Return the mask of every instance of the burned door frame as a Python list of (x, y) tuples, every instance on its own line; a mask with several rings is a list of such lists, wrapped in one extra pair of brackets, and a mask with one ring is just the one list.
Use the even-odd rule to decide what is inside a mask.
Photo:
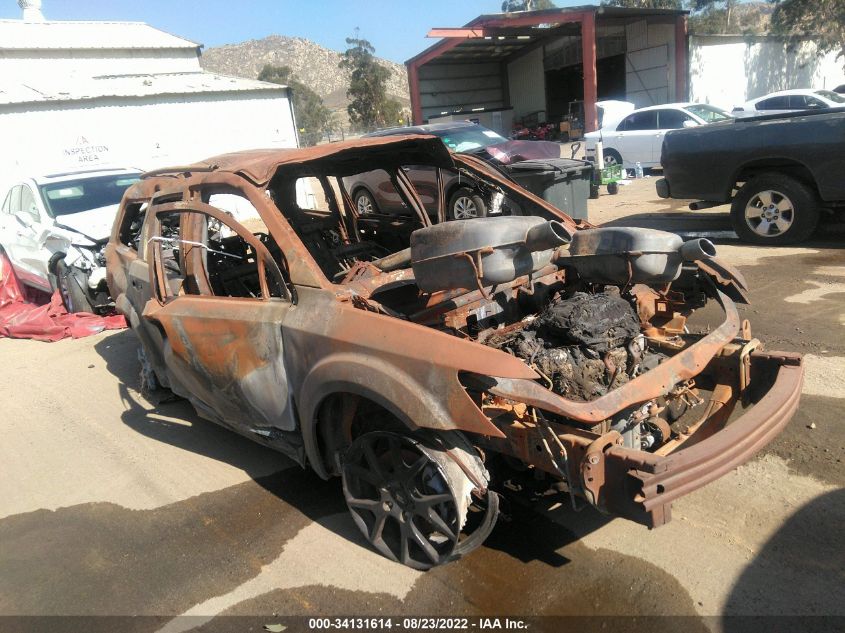
[[(290, 431), (296, 429), (296, 420), (285, 366), (282, 328), (285, 318), (294, 305), (289, 283), (269, 251), (257, 237), (226, 212), (195, 200), (152, 206), (148, 209), (150, 227), (146, 243), (146, 255), (149, 265), (152, 294), (144, 309), (142, 318), (160, 332), (162, 339), (162, 355), (171, 389), (191, 401), (200, 415), (245, 434), (254, 434), (267, 438), (279, 431)], [(261, 293), (260, 297), (215, 296), (208, 280), (203, 251), (186, 251), (184, 240), (194, 244), (204, 239), (199, 227), (199, 216), (213, 218), (230, 229), (253, 249)], [(186, 223), (187, 233), (180, 233), (181, 269), (195, 280), (191, 290), (199, 294), (183, 294), (184, 286), (177, 293), (168, 283), (163, 260), (161, 215), (180, 213), (180, 226), (187, 215), (194, 215), (196, 220)], [(284, 297), (271, 297), (267, 274), (284, 293)]]

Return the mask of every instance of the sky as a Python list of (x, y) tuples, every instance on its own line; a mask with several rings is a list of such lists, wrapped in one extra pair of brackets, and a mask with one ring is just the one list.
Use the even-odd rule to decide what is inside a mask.
[[(42, 0), (42, 10), (47, 20), (119, 20), (142, 21), (176, 35), (204, 44), (206, 48), (253, 39), (260, 39), (271, 34), (304, 37), (333, 50), (342, 51), (346, 48), (345, 38), (353, 35), (356, 27), (360, 28), (360, 36), (370, 41), (376, 48), (376, 55), (401, 63), (420, 52), (436, 41), (424, 37), (430, 28), (460, 26), (482, 13), (500, 12), (501, 0), (181, 0)], [(21, 12), (16, 0), (0, 0), (0, 18), (21, 18)], [(590, 0), (557, 0), (557, 6), (572, 6), (589, 4)]]

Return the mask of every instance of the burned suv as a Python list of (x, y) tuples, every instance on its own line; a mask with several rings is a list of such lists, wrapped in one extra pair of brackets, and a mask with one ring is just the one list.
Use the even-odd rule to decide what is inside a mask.
[[(200, 415), (287, 454), (323, 477), (339, 476), (352, 518), (372, 545), (387, 557), (421, 570), (454, 559), (478, 546), (492, 530), (499, 511), (499, 495), (510, 471), (519, 470), (576, 506), (585, 505), (653, 527), (669, 521), (671, 502), (746, 461), (782, 429), (797, 407), (803, 371), (798, 355), (764, 352), (736, 310), (746, 291), (741, 276), (715, 258), (711, 243), (643, 229), (597, 228), (573, 220), (505, 178), (477, 157), (450, 154), (438, 138), (418, 136), (367, 139), (306, 149), (253, 151), (220, 156), (195, 165), (148, 173), (125, 194), (106, 253), (110, 291), (141, 343), (144, 376), (192, 402)], [(403, 169), (408, 164), (462, 173), (500, 192), (521, 215), (444, 222), (444, 192), (438, 196), (439, 222), (433, 223)], [(386, 219), (358, 215), (343, 178), (382, 168), (415, 216)], [(710, 301), (720, 306), (722, 317), (700, 334), (690, 333), (686, 317)]]

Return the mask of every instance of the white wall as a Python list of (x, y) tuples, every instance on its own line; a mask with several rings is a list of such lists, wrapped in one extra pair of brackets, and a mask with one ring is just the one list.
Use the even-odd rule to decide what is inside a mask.
[(71, 76), (90, 77), (104, 75), (146, 74), (165, 73), (197, 72), (201, 71), (198, 57), (195, 49), (135, 49), (113, 50), (31, 50), (0, 50), (0, 75), (4, 82), (46, 77)]
[(513, 111), (514, 118), (518, 119), (536, 111), (545, 111), (546, 107), (544, 62), (543, 57), (544, 52), (542, 47), (538, 47), (509, 63), (507, 69), (510, 100)]
[(296, 137), (288, 99), (281, 91), (268, 91), (133, 99), (108, 98), (87, 102), (50, 103), (0, 107), (0, 138), (4, 138), (4, 150), (0, 156), (0, 191), (21, 174), (44, 174), (79, 169), (94, 169), (105, 166), (125, 166), (146, 169), (194, 162), (217, 154), (244, 149), (279, 147), (296, 147)]
[(689, 71), (690, 95), (691, 100), (712, 104), (729, 110), (751, 99), (779, 90), (798, 88), (831, 89), (845, 82), (842, 59), (837, 60), (835, 51), (819, 57), (814, 44), (809, 41), (795, 51), (790, 51), (783, 40), (773, 38), (734, 36), (692, 36), (690, 40)]

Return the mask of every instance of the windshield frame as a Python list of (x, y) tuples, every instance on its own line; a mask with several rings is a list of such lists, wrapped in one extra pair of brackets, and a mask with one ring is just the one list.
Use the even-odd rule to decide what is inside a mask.
[(845, 96), (836, 92), (822, 89), (814, 91), (814, 95), (822, 98), (834, 103), (839, 104), (845, 105)]
[[(474, 124), (471, 126), (463, 126), (440, 130), (432, 130), (427, 132), (440, 138), (450, 151), (458, 153), (472, 152), (493, 145), (498, 145), (509, 140), (496, 132), (478, 124)], [(453, 145), (446, 142), (455, 138), (461, 141)], [(462, 147), (466, 143), (477, 143), (477, 145)]]
[[(707, 124), (730, 120), (735, 118), (734, 116), (722, 109), (712, 105), (697, 103), (684, 106), (684, 110), (702, 120)], [(717, 117), (702, 116), (705, 112), (713, 115), (717, 115)]]
[[(119, 205), (125, 190), (141, 179), (141, 172), (124, 172), (116, 174), (108, 174), (97, 176), (82, 176), (78, 178), (64, 180), (42, 184), (38, 184), (38, 191), (47, 214), (54, 219), (66, 216), (70, 216), (100, 208)], [(119, 193), (115, 201), (112, 195), (100, 205), (101, 200), (95, 205), (70, 211), (60, 210), (60, 206), (56, 204), (59, 200), (50, 198), (50, 193), (59, 190), (83, 186), (83, 195), (74, 199), (85, 199), (88, 195), (85, 191), (85, 185), (93, 185), (97, 186), (101, 183), (107, 186), (111, 184), (115, 189), (115, 194)], [(124, 188), (115, 184), (122, 180), (132, 180)], [(112, 192), (97, 191), (98, 194)]]

